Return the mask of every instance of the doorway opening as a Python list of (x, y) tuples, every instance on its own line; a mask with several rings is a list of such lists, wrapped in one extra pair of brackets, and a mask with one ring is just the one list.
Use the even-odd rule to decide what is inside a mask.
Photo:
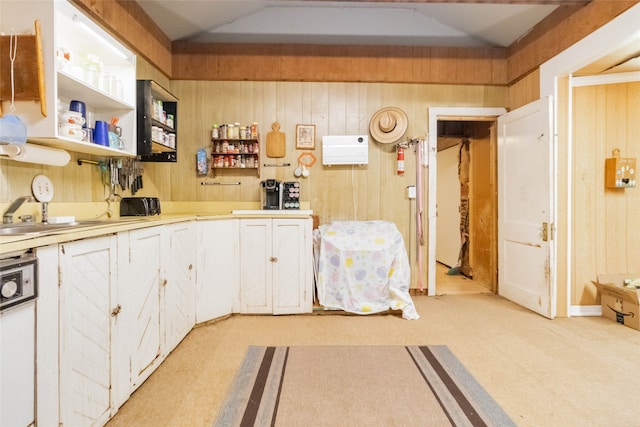
[(465, 117), (459, 118), (439, 118), (437, 122), (436, 252), (436, 281), (438, 294), (450, 294), (496, 292), (497, 284), (497, 191), (495, 119)]

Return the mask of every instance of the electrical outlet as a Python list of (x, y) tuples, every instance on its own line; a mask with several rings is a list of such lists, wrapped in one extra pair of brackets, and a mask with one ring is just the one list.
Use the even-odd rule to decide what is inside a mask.
[(416, 186), (407, 186), (407, 197), (410, 199), (415, 199), (416, 197)]

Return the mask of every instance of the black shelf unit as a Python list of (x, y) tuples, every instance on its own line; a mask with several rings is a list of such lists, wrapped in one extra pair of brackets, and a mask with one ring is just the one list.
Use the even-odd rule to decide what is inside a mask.
[[(154, 81), (150, 80), (137, 80), (137, 154), (141, 161), (152, 162), (177, 162), (178, 130), (178, 99), (167, 90)], [(161, 121), (154, 118), (153, 112), (155, 107), (151, 100), (161, 100), (163, 104), (163, 110), (169, 115), (173, 115), (173, 127), (169, 126)], [(169, 146), (161, 142), (152, 140), (152, 126), (160, 128), (164, 132), (175, 135), (175, 148)]]

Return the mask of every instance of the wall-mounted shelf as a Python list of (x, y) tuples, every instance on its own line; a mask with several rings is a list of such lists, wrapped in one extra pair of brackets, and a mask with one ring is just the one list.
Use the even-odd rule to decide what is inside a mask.
[(211, 153), (212, 163), (211, 169), (214, 177), (221, 171), (229, 171), (233, 170), (240, 171), (255, 171), (258, 177), (260, 177), (260, 166), (259, 143), (259, 139), (235, 139), (222, 138), (218, 139), (212, 139), (213, 148)]
[[(39, 97), (40, 103), (16, 98), (16, 112), (27, 126), (27, 141), (75, 152), (103, 156), (133, 157), (137, 155), (135, 120), (136, 110), (135, 105), (136, 55), (67, 0), (45, 2), (34, 0), (24, 0), (17, 2), (3, 2), (0, 18), (0, 30), (9, 35), (13, 28), (19, 29), (31, 27), (37, 18), (40, 23), (42, 65), (42, 93)], [(109, 122), (115, 119), (122, 130), (123, 149), (115, 149), (90, 142), (65, 138), (59, 131), (59, 113), (68, 108), (71, 100), (83, 101), (86, 106), (87, 118)], [(117, 83), (111, 91), (98, 84), (98, 74), (112, 78)], [(33, 50), (27, 42), (17, 45), (18, 56), (26, 52), (33, 57)], [(89, 58), (93, 58), (99, 69), (89, 72)], [(2, 75), (9, 62), (2, 60)], [(38, 88), (38, 82), (32, 82), (32, 91)], [(93, 123), (87, 123), (87, 127), (93, 127)]]
[(150, 80), (137, 80), (137, 118), (138, 154), (142, 161), (155, 162), (177, 162), (177, 155), (178, 133), (177, 127), (178, 117), (178, 99), (160, 85)]

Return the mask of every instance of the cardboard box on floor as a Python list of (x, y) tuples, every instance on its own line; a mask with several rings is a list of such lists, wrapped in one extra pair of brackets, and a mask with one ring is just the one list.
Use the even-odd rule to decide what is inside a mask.
[(622, 275), (598, 275), (598, 281), (591, 281), (600, 291), (602, 308), (602, 315), (605, 317), (629, 327), (640, 330), (640, 289), (636, 289), (623, 287), (624, 279), (640, 278), (640, 274), (624, 274)]

